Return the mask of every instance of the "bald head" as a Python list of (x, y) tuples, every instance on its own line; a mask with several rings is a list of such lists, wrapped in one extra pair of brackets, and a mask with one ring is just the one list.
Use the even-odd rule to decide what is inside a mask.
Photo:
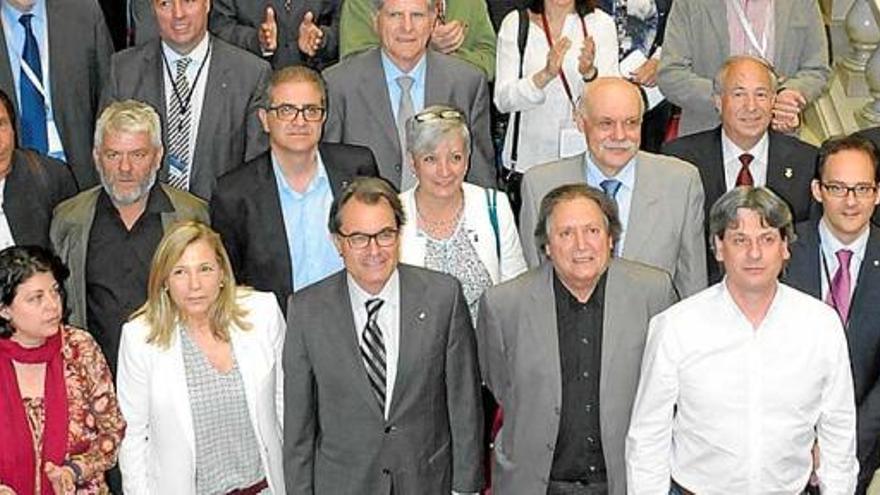
[(591, 159), (607, 177), (615, 176), (632, 160), (639, 148), (641, 135), (641, 125), (644, 103), (640, 92), (636, 86), (623, 78), (606, 77), (597, 79), (585, 87), (577, 120), (580, 129), (585, 135)]

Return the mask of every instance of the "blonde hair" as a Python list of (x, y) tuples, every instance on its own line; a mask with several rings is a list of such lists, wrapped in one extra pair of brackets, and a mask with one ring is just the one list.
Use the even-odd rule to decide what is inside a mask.
[(154, 108), (148, 104), (136, 100), (128, 99), (128, 100), (113, 102), (103, 110), (97, 120), (94, 135), (94, 149), (99, 150), (102, 146), (106, 132), (120, 132), (133, 133), (146, 132), (154, 148), (162, 148), (161, 127), (160, 117)]
[(249, 312), (239, 304), (236, 297), (250, 290), (245, 287), (237, 288), (228, 256), (218, 234), (208, 226), (195, 221), (178, 222), (164, 235), (157, 248), (153, 257), (149, 276), (146, 302), (132, 315), (132, 319), (143, 316), (150, 328), (146, 343), (155, 344), (166, 349), (171, 345), (176, 327), (181, 318), (179, 311), (167, 290), (167, 283), (171, 270), (180, 259), (187, 248), (198, 241), (205, 241), (214, 252), (222, 273), (220, 292), (216, 300), (209, 310), (212, 334), (219, 340), (227, 343), (230, 338), (229, 326), (233, 325), (247, 332), (252, 326), (245, 318)]

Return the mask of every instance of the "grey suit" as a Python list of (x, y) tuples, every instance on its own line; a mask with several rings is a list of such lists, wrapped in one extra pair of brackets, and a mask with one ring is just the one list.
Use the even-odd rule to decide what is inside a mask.
[[(728, 19), (725, 0), (674, 0), (668, 19), (657, 81), (660, 88), (668, 100), (682, 108), (679, 132), (681, 136), (710, 129), (718, 125), (719, 119), (712, 96), (712, 79), (726, 58), (730, 55), (728, 23), (738, 20)], [(810, 101), (815, 100), (823, 91), (830, 76), (830, 71), (826, 37), (818, 4), (815, 0), (774, 0), (774, 43), (773, 64), (783, 87), (797, 89)]]
[[(562, 384), (552, 264), (546, 263), (514, 280), (488, 290), (481, 301), (477, 334), (480, 365), (483, 379), (504, 410), (504, 424), (495, 443), (494, 491), (501, 495), (546, 493), (560, 421), (560, 409), (562, 405)], [(669, 275), (660, 270), (630, 261), (614, 259), (608, 268), (604, 299), (599, 405), (600, 427), (610, 495), (624, 495), (626, 478), (624, 452), (631, 410), (637, 388), (649, 319), (677, 300)]]
[[(401, 175), (401, 154), (396, 125), (383, 70), (379, 47), (347, 58), (326, 71), (329, 112), (323, 135), (323, 141), (363, 145), (371, 148), (378, 161), (380, 175), (399, 187)], [(485, 75), (469, 63), (429, 50), (427, 56), (426, 78), (424, 103), (426, 107), (433, 104), (451, 105), (460, 109), (467, 115), (467, 124), (471, 134), (471, 151), (470, 166), (466, 181), (486, 187), (496, 187), (493, 144), (490, 137), (489, 120), (489, 97)]]
[[(705, 242), (703, 231), (703, 212), (704, 194), (698, 171), (693, 165), (676, 158), (642, 152), (637, 155), (635, 186), (633, 193), (622, 257), (664, 269), (672, 274), (675, 286), (683, 298), (707, 287), (707, 276)], [(522, 185), (523, 204), (520, 215), (520, 233), (524, 253), (529, 266), (534, 267), (544, 258), (535, 241), (534, 232), (541, 200), (551, 190), (563, 184), (585, 182), (585, 156), (582, 154), (532, 168), (526, 172)]]
[[(49, 68), (48, 79), (51, 90), (53, 112), (55, 121), (66, 157), (80, 190), (98, 184), (98, 179), (92, 159), (93, 131), (102, 87), (108, 76), (113, 45), (101, 9), (95, 0), (45, 0), (48, 21)], [(21, 115), (16, 96), (15, 82), (9, 61), (4, 29), (0, 29), (0, 88), (9, 95), (16, 107), (16, 114)]]
[[(50, 229), (50, 238), (55, 251), (70, 270), (71, 275), (65, 285), (70, 312), (70, 323), (81, 328), (88, 328), (86, 317), (87, 313), (86, 296), (86, 264), (90, 233), (98, 199), (103, 186), (96, 186), (77, 195), (59, 204), (55, 209)], [(165, 231), (178, 220), (197, 220), (205, 223), (209, 222), (207, 203), (187, 193), (160, 183), (160, 186), (174, 207), (174, 212), (162, 214), (162, 226)]]
[[(191, 164), (190, 192), (208, 201), (219, 176), (267, 151), (269, 142), (256, 114), (257, 109), (265, 105), (264, 90), (270, 76), (270, 68), (268, 63), (249, 53), (212, 36), (212, 47), (197, 138)], [(160, 40), (154, 40), (115, 54), (112, 59), (110, 80), (102, 97), (102, 105), (130, 98), (145, 102), (154, 107), (160, 115), (163, 125), (163, 142), (167, 142), (166, 101), (163, 75), (164, 69)], [(166, 160), (160, 172), (160, 179), (167, 180), (169, 166)]]
[(475, 338), (460, 285), (453, 277), (411, 266), (399, 264), (400, 300), (400, 351), (395, 384), (387, 421), (369, 385), (359, 349), (349, 294), (347, 271), (343, 270), (290, 296), (288, 315), (288, 335), (282, 356), (285, 376), (284, 441), (284, 469), (288, 494), (378, 495), (401, 494), (449, 495), (450, 491), (477, 492), (482, 488), (481, 444), (482, 440), (482, 412)]

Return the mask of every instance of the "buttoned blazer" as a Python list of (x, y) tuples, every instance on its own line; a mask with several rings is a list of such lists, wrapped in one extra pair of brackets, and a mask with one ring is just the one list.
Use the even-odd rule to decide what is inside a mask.
[[(381, 60), (380, 49), (374, 48), (347, 58), (325, 71), (328, 95), (328, 114), (323, 136), (323, 141), (356, 144), (370, 147), (376, 156), (381, 176), (399, 187), (401, 175), (401, 154), (396, 125)], [(485, 75), (471, 64), (428, 49), (427, 54), (425, 80), (425, 107), (434, 104), (450, 105), (464, 111), (471, 136), (470, 168), (466, 177), (466, 181), (486, 187), (495, 187), (494, 151), (489, 128), (489, 95)]]
[[(93, 132), (98, 113), (100, 94), (110, 71), (110, 58), (114, 50), (112, 42), (102, 11), (96, 1), (68, 0), (45, 0), (48, 25), (49, 74), (44, 76), (44, 81), (48, 79), (52, 95), (52, 106), (55, 121), (67, 159), (77, 182), (77, 187), (82, 190), (99, 183), (92, 158)], [(4, 31), (0, 28), (0, 88), (9, 95), (14, 105), (17, 115), (22, 115), (16, 96), (15, 81), (7, 54), (7, 42)]]
[[(245, 162), (268, 150), (268, 139), (257, 117), (257, 109), (265, 105), (264, 90), (271, 74), (268, 62), (212, 36), (212, 46), (197, 136), (191, 163), (190, 192), (208, 201), (220, 176)], [(102, 99), (104, 107), (112, 101), (134, 99), (150, 104), (160, 114), (163, 130), (163, 142), (167, 143), (167, 113), (163, 74), (164, 66), (161, 42), (157, 39), (116, 53), (112, 58), (110, 79)], [(165, 160), (160, 171), (160, 180), (167, 180), (169, 171), (167, 144)]]
[[(229, 256), (238, 282), (261, 290), (272, 291), (279, 300), (279, 305), (286, 304), (287, 298), (293, 291), (292, 280), (293, 274), (285, 224), (270, 154), (267, 152), (222, 177), (212, 198), (210, 208), (212, 226), (220, 234)], [(319, 149), (334, 198), (357, 176), (378, 176), (378, 171), (373, 154), (365, 147), (322, 142)], [(326, 235), (326, 232), (307, 233), (302, 235)]]
[[(119, 450), (119, 461), (125, 494), (136, 495), (195, 494), (195, 437), (190, 399), (179, 335), (175, 334), (167, 350), (146, 341), (150, 328), (144, 317), (139, 317), (123, 325), (117, 385), (120, 408), (128, 424), (125, 436)], [(241, 376), (251, 425), (258, 444), (263, 470), (272, 494), (285, 494), (282, 470), (281, 419), (283, 413), (282, 386), (283, 380), (280, 357), (284, 339), (284, 321), (275, 298), (269, 293), (250, 291), (244, 294), (239, 290), (238, 302), (249, 312), (246, 319), (253, 327), (245, 331), (233, 326), (230, 330), (230, 343)]]
[(51, 249), (49, 231), (53, 208), (63, 200), (77, 194), (75, 181), (69, 168), (63, 163), (32, 151), (17, 149), (13, 151), (11, 167), (3, 185), (3, 202), (2, 209), (16, 245), (39, 245)]
[[(797, 139), (771, 130), (768, 134), (768, 156), (766, 186), (782, 197), (790, 207), (796, 222), (807, 220), (810, 216), (811, 208), (813, 204), (810, 185), (815, 174), (817, 149), (813, 146)], [(712, 206), (727, 190), (724, 167), (721, 132), (721, 126), (714, 129), (682, 137), (663, 146), (663, 153), (680, 158), (696, 166), (699, 172), (705, 194), (704, 209), (704, 220), (708, 247), (712, 240), (708, 238), (708, 226), (709, 212)], [(708, 270), (711, 284), (721, 280), (721, 272), (710, 250), (707, 254)]]
[(474, 334), (459, 282), (448, 275), (402, 264), (398, 266), (400, 289), (400, 350), (395, 383), (387, 422), (368, 381), (358, 342), (349, 295), (347, 272), (344, 270), (291, 295), (288, 312), (288, 334), (283, 357), (285, 375), (284, 464), (288, 494), (380, 495), (401, 494), (449, 495), (450, 491), (473, 493), (482, 489), (482, 416), (480, 383)]
[[(559, 429), (562, 400), (562, 381), (560, 369), (560, 355), (552, 264), (548, 262), (507, 283), (488, 289), (480, 303), (477, 334), (481, 373), (484, 381), (504, 410), (504, 424), (496, 437), (493, 476), (493, 490), (500, 494), (531, 494), (546, 493)], [(653, 267), (621, 259), (613, 259), (608, 267), (604, 300), (599, 392), (599, 414), (602, 444), (611, 495), (626, 494), (625, 441), (640, 374), (641, 362), (650, 318), (675, 302), (677, 298), (668, 274)]]
[[(71, 312), (70, 323), (80, 328), (88, 329), (86, 299), (86, 266), (90, 233), (95, 214), (98, 198), (103, 186), (95, 186), (61, 203), (55, 208), (50, 229), (50, 238), (54, 250), (70, 270), (70, 276), (65, 284), (68, 308)], [(186, 220), (195, 220), (205, 223), (209, 222), (207, 207), (204, 201), (190, 194), (163, 184), (159, 184), (173, 206), (174, 211), (161, 214), (162, 227), (165, 232), (176, 222)], [(115, 356), (108, 356), (108, 361), (115, 361)]]
[[(856, 288), (851, 302), (849, 323), (845, 328), (854, 382), (854, 392), (857, 409), (857, 455), (860, 467), (858, 493), (863, 493), (874, 473), (880, 466), (880, 304), (880, 231), (872, 225), (865, 253), (856, 282)], [(821, 280), (824, 276), (819, 248), (818, 219), (796, 225), (797, 239), (790, 246), (791, 257), (782, 277), (786, 283), (817, 298), (821, 298)]]
[[(698, 172), (694, 166), (677, 158), (639, 151), (637, 155), (635, 181), (622, 257), (664, 269), (672, 275), (675, 286), (683, 298), (695, 293), (707, 286), (706, 251), (703, 230), (704, 193)], [(544, 258), (544, 253), (539, 251), (534, 234), (541, 201), (548, 192), (560, 185), (585, 182), (585, 155), (581, 154), (532, 168), (525, 173), (522, 185), (523, 205), (520, 214), (520, 234), (527, 263), (533, 268)]]
[[(674, 0), (667, 20), (657, 81), (660, 88), (669, 101), (683, 108), (678, 133), (682, 136), (716, 127), (720, 121), (712, 96), (712, 80), (724, 61), (730, 54), (728, 24), (738, 20), (728, 19), (725, 0)], [(826, 35), (818, 4), (812, 0), (774, 0), (774, 42), (773, 65), (780, 78), (781, 87), (788, 87), (799, 90), (810, 101), (815, 100), (823, 91), (830, 77), (830, 71)]]
[[(494, 285), (511, 279), (527, 269), (513, 215), (506, 195), (502, 192), (492, 191), (465, 182), (463, 184), (464, 208), (462, 213), (463, 225), (480, 261), (489, 274)], [(400, 250), (401, 262), (417, 266), (424, 266), (427, 241), (427, 237), (418, 230), (418, 214), (415, 198), (415, 187), (400, 194), (400, 198), (407, 220), (401, 229)], [(497, 234), (492, 226), (489, 209), (492, 193), (496, 202)], [(500, 250), (499, 254), (496, 249), (496, 235)]]

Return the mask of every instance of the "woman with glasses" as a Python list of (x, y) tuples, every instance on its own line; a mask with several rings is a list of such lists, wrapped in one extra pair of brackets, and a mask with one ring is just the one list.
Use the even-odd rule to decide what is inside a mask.
[(34, 246), (14, 246), (0, 252), (0, 495), (50, 494), (109, 494), (103, 474), (116, 463), (116, 452), (125, 430), (125, 423), (119, 410), (110, 371), (97, 344), (87, 332), (63, 324), (64, 302), (61, 288), (69, 272), (58, 258), (45, 248)]
[(276, 298), (271, 294), (236, 286), (227, 255), (216, 232), (197, 221), (178, 224), (165, 235), (154, 254), (148, 285), (147, 301), (122, 328), (118, 374), (119, 403), (129, 425), (119, 454), (125, 494), (226, 494), (285, 493), (281, 452), (281, 398), (283, 383), (280, 358), (285, 326)]
[[(561, 147), (584, 146), (583, 136), (578, 136), (574, 119), (575, 103), (583, 92), (583, 85), (599, 76), (618, 75), (618, 41), (615, 23), (611, 16), (596, 8), (594, 0), (527, 0), (525, 40), (520, 40), (520, 11), (514, 10), (506, 16), (498, 33), (494, 102), (500, 112), (512, 114), (506, 133), (502, 157), (507, 172), (523, 173), (532, 166), (559, 159)], [(524, 41), (526, 46), (521, 57), (519, 43)], [(518, 130), (514, 124), (517, 112), (519, 116)]]
[(476, 322), (478, 300), (486, 288), (512, 278), (527, 270), (512, 213), (506, 195), (464, 182), (469, 165), (470, 135), (463, 112), (451, 107), (437, 105), (426, 108), (412, 117), (406, 124), (406, 141), (417, 185), (399, 195), (408, 221), (401, 229), (401, 261), (450, 274), (461, 282), (472, 317)]

